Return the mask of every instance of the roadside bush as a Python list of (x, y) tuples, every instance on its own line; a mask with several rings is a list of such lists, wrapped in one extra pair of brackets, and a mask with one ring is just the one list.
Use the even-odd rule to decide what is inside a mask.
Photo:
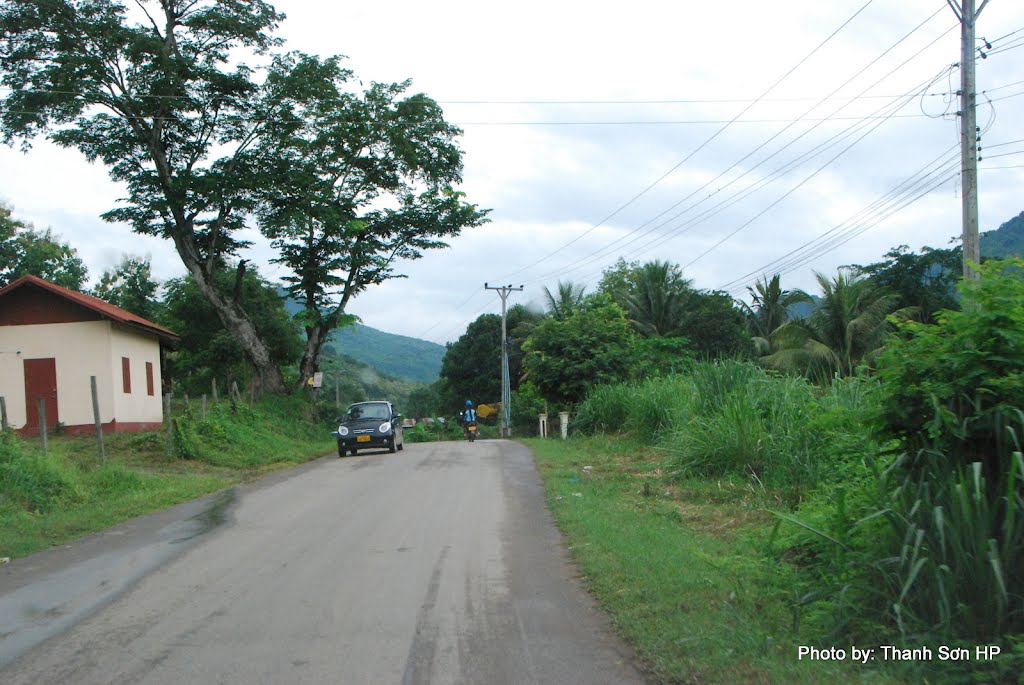
[(910, 322), (899, 325), (900, 338), (890, 343), (879, 361), (879, 376), (882, 382), (882, 418), (885, 435), (898, 441), (900, 450), (907, 454), (905, 469), (928, 471), (944, 465), (952, 474), (980, 461), (984, 477), (997, 486), (1008, 474), (1012, 449), (1007, 428), (1014, 423), (1016, 411), (1024, 405), (1024, 260), (990, 261), (980, 267), (981, 280), (961, 282), (962, 311), (939, 311), (936, 326)]
[[(983, 664), (967, 664), (965, 678), (1000, 678), (999, 669), (1024, 667), (1020, 636), (1024, 634), (1024, 464), (1020, 443), (1024, 437), (1024, 282), (1019, 262), (983, 264), (981, 282), (962, 285), (963, 312), (939, 312), (936, 325), (903, 324), (879, 360), (879, 404), (874, 421), (878, 459), (864, 458), (865, 469), (848, 490), (835, 490), (831, 510), (809, 508), (797, 517), (782, 516), (815, 537), (789, 547), (787, 554), (805, 558), (818, 581), (805, 598), (830, 600), (819, 609), (832, 612), (834, 636), (882, 641), (898, 638), (918, 644), (932, 640), (947, 644), (1002, 643), (1005, 656), (982, 677)], [(1017, 654), (1007, 656), (1017, 643)]]
[(0, 498), (7, 499), (32, 512), (47, 513), (63, 504), (79, 500), (82, 496), (73, 465), (54, 455), (25, 450), (11, 430), (0, 433)]

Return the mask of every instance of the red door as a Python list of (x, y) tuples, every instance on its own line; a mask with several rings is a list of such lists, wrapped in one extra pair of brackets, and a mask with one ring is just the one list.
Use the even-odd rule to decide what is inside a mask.
[(26, 411), (27, 421), (24, 428), (26, 432), (38, 433), (40, 426), (38, 407), (38, 402), (40, 398), (44, 399), (47, 428), (55, 426), (59, 421), (57, 400), (56, 367), (54, 358), (44, 358), (42, 359), (25, 359), (24, 364)]

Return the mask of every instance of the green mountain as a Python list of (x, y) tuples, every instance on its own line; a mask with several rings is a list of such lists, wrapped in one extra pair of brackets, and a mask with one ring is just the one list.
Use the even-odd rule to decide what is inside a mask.
[(410, 337), (384, 332), (358, 323), (332, 333), (328, 343), (337, 352), (369, 365), (389, 375), (425, 383), (432, 383), (438, 379), (446, 348), (438, 344)]
[(1024, 211), (1022, 213), (1004, 223), (997, 229), (981, 233), (980, 238), (980, 249), (982, 257), (1007, 257), (1011, 256), (1024, 257)]
[(336, 404), (338, 409), (342, 409), (352, 403), (361, 401), (385, 399), (392, 401), (401, 409), (407, 405), (410, 394), (422, 385), (415, 381), (386, 374), (371, 366), (347, 356), (327, 353), (322, 359), (323, 383), (320, 393), (322, 403)]
[[(423, 383), (432, 383), (438, 379), (442, 360), (447, 348), (438, 344), (414, 338), (385, 332), (358, 323), (352, 326), (332, 332), (324, 348), (325, 357), (346, 357), (370, 366), (388, 376)], [(302, 309), (301, 305), (287, 294), (286, 290), (279, 286), (278, 291), (284, 301), (285, 308), (288, 313), (294, 315)]]

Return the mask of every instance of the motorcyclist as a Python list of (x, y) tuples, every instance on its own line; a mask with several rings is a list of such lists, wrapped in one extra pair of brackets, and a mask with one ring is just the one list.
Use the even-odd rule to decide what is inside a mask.
[(477, 422), (477, 413), (471, 400), (467, 400), (465, 404), (466, 408), (462, 413), (462, 424), (467, 437), (468, 437), (468, 431), (469, 425)]

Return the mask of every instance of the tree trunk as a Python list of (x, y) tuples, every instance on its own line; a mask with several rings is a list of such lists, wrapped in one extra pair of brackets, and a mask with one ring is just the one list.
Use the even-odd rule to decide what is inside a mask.
[(215, 286), (211, 275), (207, 273), (192, 244), (175, 234), (174, 240), (178, 252), (203, 295), (214, 308), (224, 326), (240, 346), (259, 377), (261, 386), (266, 392), (283, 393), (286, 389), (282, 374), (272, 359), (268, 348), (260, 336), (254, 324), (247, 314), (237, 302), (224, 296)]
[(304, 386), (307, 382), (320, 367), (321, 352), (331, 328), (323, 323), (306, 328), (307, 339), (300, 366), (300, 388)]

